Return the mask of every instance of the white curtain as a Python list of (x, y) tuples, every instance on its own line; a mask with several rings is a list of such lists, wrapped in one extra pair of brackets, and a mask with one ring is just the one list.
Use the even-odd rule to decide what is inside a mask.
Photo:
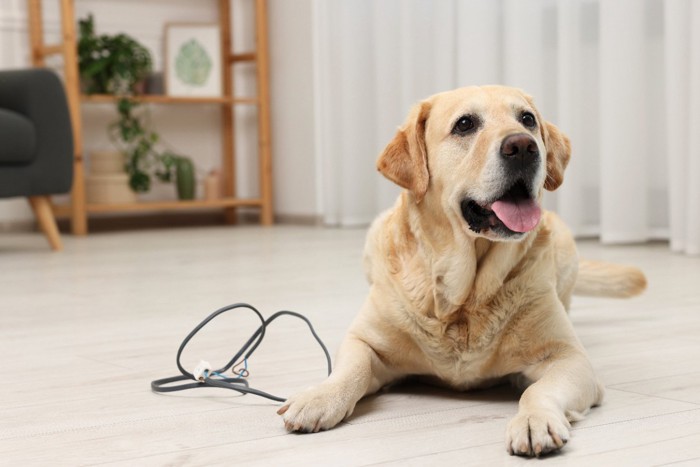
[(606, 243), (635, 242), (657, 238), (670, 239), (673, 250), (700, 254), (700, 2), (689, 0), (446, 0), (317, 0), (315, 4), (315, 55), (317, 155), (324, 221), (336, 225), (367, 225), (377, 213), (391, 205), (399, 190), (375, 172), (374, 161), (414, 102), (433, 93), (465, 85), (497, 83), (521, 87), (534, 96), (541, 112), (570, 136), (575, 150), (562, 187), (545, 201), (548, 208), (558, 211), (578, 236), (598, 235)]
[(668, 178), (670, 243), (673, 251), (684, 251), (690, 254), (700, 254), (700, 2), (688, 0), (666, 0), (664, 4), (665, 56), (665, 81), (666, 113)]

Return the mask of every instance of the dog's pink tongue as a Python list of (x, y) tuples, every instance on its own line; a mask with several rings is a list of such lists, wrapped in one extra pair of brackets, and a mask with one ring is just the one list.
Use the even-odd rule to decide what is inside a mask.
[(531, 199), (522, 200), (496, 201), (490, 206), (496, 215), (510, 230), (523, 233), (532, 230), (539, 222), (541, 215), (541, 209), (535, 200)]

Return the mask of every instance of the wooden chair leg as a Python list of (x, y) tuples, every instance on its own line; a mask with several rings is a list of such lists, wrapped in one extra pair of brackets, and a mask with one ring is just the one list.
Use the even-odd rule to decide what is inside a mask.
[(30, 204), (41, 229), (45, 235), (52, 249), (56, 251), (62, 250), (62, 244), (56, 222), (52, 210), (50, 201), (48, 196), (33, 196), (28, 198)]

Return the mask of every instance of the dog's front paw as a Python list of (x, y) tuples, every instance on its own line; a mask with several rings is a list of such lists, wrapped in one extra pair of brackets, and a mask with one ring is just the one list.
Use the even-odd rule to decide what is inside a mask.
[(320, 386), (314, 387), (295, 395), (287, 400), (277, 413), (282, 416), (286, 427), (288, 431), (305, 432), (316, 432), (329, 429), (335, 426), (351, 413), (354, 406), (346, 402), (347, 397), (327, 385), (321, 384)]
[(507, 428), (506, 439), (506, 448), (511, 455), (537, 456), (558, 450), (568, 442), (570, 425), (564, 414), (543, 411), (530, 413), (520, 413), (511, 420)]

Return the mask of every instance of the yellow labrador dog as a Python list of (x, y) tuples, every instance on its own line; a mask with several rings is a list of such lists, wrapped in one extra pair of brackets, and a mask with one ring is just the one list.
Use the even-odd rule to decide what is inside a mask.
[(570, 421), (577, 420), (601, 400), (604, 392), (566, 314), (572, 293), (612, 296), (633, 296), (646, 288), (645, 276), (636, 268), (579, 261), (572, 234), (553, 213), (542, 211), (540, 203), (544, 190), (555, 190), (561, 183), (570, 155), (570, 142), (555, 126), (542, 118), (529, 96), (519, 90), (502, 86), (465, 87), (433, 96), (413, 107), (407, 120), (377, 160), (379, 172), (405, 189), (393, 207), (376, 219), (368, 234), (365, 250), (365, 265), (370, 284), (369, 296), (340, 347), (334, 371), (324, 383), (289, 398), (278, 412), (290, 431), (314, 432), (331, 428), (351, 414), (358, 400), (390, 383), (411, 375), (427, 376), (459, 390), (487, 386), (508, 379), (523, 381), (527, 387), (520, 399), (518, 413), (507, 426), (506, 447), (511, 454), (534, 456), (560, 449), (569, 439)]

